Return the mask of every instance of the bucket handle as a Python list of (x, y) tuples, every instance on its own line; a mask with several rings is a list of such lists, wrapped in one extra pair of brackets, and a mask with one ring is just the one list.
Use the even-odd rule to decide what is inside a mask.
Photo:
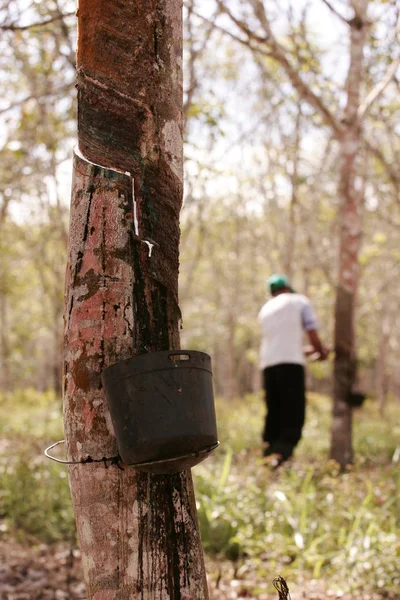
[(104, 457), (100, 459), (95, 459), (89, 456), (86, 458), (81, 460), (75, 461), (66, 460), (60, 459), (51, 454), (50, 455), (50, 450), (62, 444), (65, 444), (65, 440), (60, 440), (47, 447), (44, 451), (45, 456), (50, 459), (58, 463), (70, 465), (79, 464), (99, 463), (103, 462), (106, 467), (108, 462), (111, 464), (114, 464), (123, 471), (123, 469), (120, 464), (122, 461), (119, 455), (112, 457), (108, 458)]
[(191, 356), (190, 355), (187, 351), (174, 351), (169, 353), (168, 358), (173, 361), (176, 362), (182, 361), (186, 361), (190, 360)]

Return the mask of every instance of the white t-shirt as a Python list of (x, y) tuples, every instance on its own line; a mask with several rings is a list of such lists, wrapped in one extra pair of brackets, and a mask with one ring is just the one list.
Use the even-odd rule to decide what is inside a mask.
[(310, 302), (304, 295), (293, 293), (282, 293), (266, 301), (259, 314), (262, 331), (262, 338), (260, 352), (260, 369), (283, 363), (298, 364), (303, 365), (305, 361), (303, 347), (303, 330), (309, 331), (317, 328), (317, 321)]

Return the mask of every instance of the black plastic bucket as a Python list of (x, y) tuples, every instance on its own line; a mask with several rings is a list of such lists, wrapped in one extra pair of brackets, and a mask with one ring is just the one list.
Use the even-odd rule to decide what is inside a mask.
[(161, 473), (180, 471), (189, 468), (202, 461), (218, 444), (212, 380), (211, 359), (209, 355), (196, 351), (182, 350), (178, 351), (166, 351), (141, 355), (117, 363), (105, 369), (102, 374), (102, 380), (115, 431), (120, 456), (125, 463), (142, 470)]
[(357, 408), (361, 407), (366, 399), (366, 395), (364, 393), (360, 392), (355, 392), (351, 391), (348, 395), (346, 400), (349, 405), (355, 408)]

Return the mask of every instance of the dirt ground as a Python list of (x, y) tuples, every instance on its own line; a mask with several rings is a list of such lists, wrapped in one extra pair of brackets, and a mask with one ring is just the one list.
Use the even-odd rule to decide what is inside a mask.
[[(40, 545), (30, 548), (13, 541), (0, 541), (0, 600), (86, 600), (79, 550), (62, 546), (51, 547), (44, 545)], [(236, 600), (240, 598), (263, 600), (278, 600), (278, 593), (273, 594), (272, 582), (259, 582), (255, 584), (254, 580), (243, 578), (235, 578), (232, 568), (224, 567), (219, 570), (219, 576), (210, 576), (209, 581), (210, 600)], [(381, 600), (382, 596), (374, 595), (354, 596), (350, 597), (332, 592), (323, 592), (316, 589), (312, 590), (305, 592), (294, 591), (290, 594), (292, 600)], [(391, 597), (385, 595), (385, 600), (400, 600), (400, 595)], [(213, 572), (217, 571), (213, 565)]]

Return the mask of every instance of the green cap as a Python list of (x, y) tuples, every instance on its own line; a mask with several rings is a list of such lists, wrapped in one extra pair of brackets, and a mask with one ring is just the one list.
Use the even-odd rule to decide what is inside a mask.
[(283, 288), (287, 288), (293, 293), (294, 291), (292, 287), (289, 279), (285, 275), (279, 274), (273, 274), (268, 280), (268, 285), (270, 290), (272, 294), (278, 291)]

